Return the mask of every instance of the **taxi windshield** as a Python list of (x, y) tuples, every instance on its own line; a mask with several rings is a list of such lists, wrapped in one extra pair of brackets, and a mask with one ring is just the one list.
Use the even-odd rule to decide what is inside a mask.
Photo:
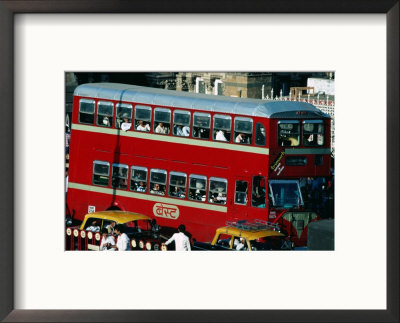
[(269, 195), (270, 203), (275, 207), (282, 207), (287, 208), (298, 207), (304, 204), (300, 188), (299, 182), (296, 180), (269, 180), (269, 189), (270, 187)]

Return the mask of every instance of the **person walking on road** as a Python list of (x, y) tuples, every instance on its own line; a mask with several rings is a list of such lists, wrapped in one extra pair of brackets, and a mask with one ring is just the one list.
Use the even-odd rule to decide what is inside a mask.
[(165, 244), (165, 245), (169, 245), (172, 241), (175, 241), (175, 250), (178, 251), (190, 251), (191, 249), (190, 242), (189, 238), (185, 235), (185, 227), (182, 223), (180, 226), (179, 224), (178, 231), (180, 232), (173, 234), (173, 235)]

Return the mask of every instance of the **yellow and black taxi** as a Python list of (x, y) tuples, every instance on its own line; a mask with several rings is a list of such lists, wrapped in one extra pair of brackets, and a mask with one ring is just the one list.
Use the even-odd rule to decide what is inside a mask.
[[(90, 213), (85, 215), (84, 219), (79, 228), (74, 230), (79, 230), (79, 235), (82, 237), (86, 235), (89, 241), (87, 246), (88, 250), (98, 250), (97, 243), (93, 244), (92, 241), (99, 241), (103, 229), (106, 229), (112, 236), (115, 225), (122, 225), (123, 232), (127, 234), (130, 240), (130, 250), (160, 250), (162, 245), (168, 238), (161, 233), (162, 229), (149, 217), (145, 215), (131, 212), (115, 210), (108, 210), (106, 211), (102, 211)], [(75, 228), (69, 228), (71, 231)]]
[(214, 237), (212, 241), (207, 243), (194, 241), (193, 246), (193, 250), (215, 250), (238, 251), (274, 250), (288, 250), (292, 248), (290, 241), (287, 241), (286, 236), (279, 231), (279, 227), (275, 224), (261, 220), (255, 219), (253, 220), (231, 221), (227, 221), (226, 226), (217, 229)]

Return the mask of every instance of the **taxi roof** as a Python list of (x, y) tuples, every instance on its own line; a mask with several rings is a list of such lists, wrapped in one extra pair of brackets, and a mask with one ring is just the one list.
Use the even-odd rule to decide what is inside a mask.
[(230, 226), (226, 226), (217, 229), (217, 233), (220, 234), (227, 234), (240, 237), (244, 237), (248, 239), (248, 240), (252, 240), (264, 237), (277, 236), (285, 236), (285, 235), (277, 231), (271, 230), (272, 229), (251, 230), (245, 230), (238, 228)]
[(103, 219), (107, 220), (114, 221), (117, 223), (125, 223), (130, 221), (139, 220), (151, 220), (151, 218), (147, 216), (142, 214), (124, 211), (110, 210), (106, 211), (101, 211), (90, 213), (85, 215), (83, 223), (85, 223), (88, 218), (94, 217), (99, 219)]

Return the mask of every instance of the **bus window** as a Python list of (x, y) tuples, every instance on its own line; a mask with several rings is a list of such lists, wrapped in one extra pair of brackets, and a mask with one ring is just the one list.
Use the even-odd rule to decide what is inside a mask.
[(282, 120), (278, 122), (278, 145), (281, 146), (298, 146), (300, 141), (300, 132), (299, 121), (295, 121), (287, 120), (284, 121)]
[(182, 173), (174, 172), (170, 172), (169, 189), (169, 196), (184, 199), (186, 195), (186, 178), (187, 178), (186, 174)]
[(247, 200), (248, 182), (246, 181), (242, 181), (238, 180), (237, 182), (236, 180), (235, 195), (235, 204), (247, 205)]
[(110, 165), (108, 162), (98, 161), (94, 161), (93, 164), (93, 184), (95, 185), (104, 186), (108, 186), (109, 180), (109, 173)]
[(207, 180), (206, 176), (192, 174), (192, 175), (189, 176), (189, 199), (192, 200), (201, 202), (205, 202), (206, 198), (206, 194)]
[(230, 142), (231, 136), (231, 125), (232, 121), (230, 116), (222, 115), (214, 115), (213, 130), (213, 139), (219, 141), (225, 141)]
[(173, 134), (176, 136), (189, 136), (190, 132), (190, 120), (191, 116), (189, 111), (175, 110), (173, 114), (173, 119), (174, 129)]
[(150, 193), (152, 194), (161, 195), (165, 195), (166, 189), (167, 172), (164, 170), (155, 169), (151, 169), (150, 172)]
[(260, 146), (265, 146), (266, 142), (266, 131), (264, 125), (260, 123), (258, 123), (256, 124), (255, 135), (255, 145)]
[(304, 120), (303, 123), (303, 145), (306, 146), (322, 146), (324, 143), (324, 125), (322, 120)]
[(193, 115), (193, 136), (194, 138), (203, 139), (209, 139), (210, 135), (210, 128), (211, 118), (210, 114), (202, 113), (195, 112)]
[(251, 144), (252, 138), (253, 121), (251, 118), (237, 117), (236, 116), (234, 123), (234, 129), (235, 143), (244, 144)]
[(133, 109), (131, 104), (127, 104), (117, 103), (116, 108), (116, 112), (115, 127), (119, 129), (121, 128), (121, 124), (124, 123), (124, 119), (127, 119), (128, 123), (131, 123), (132, 119), (132, 109)]
[(114, 106), (112, 102), (99, 101), (97, 105), (97, 125), (105, 127), (111, 127), (113, 119), (113, 112)]
[(93, 100), (81, 99), (79, 103), (79, 123), (91, 124), (95, 124), (94, 123), (95, 101)]
[(147, 180), (147, 168), (143, 167), (133, 166), (131, 168), (131, 173), (130, 190), (138, 192), (144, 193), (146, 192)]
[(139, 131), (146, 131), (146, 132), (150, 131), (151, 117), (151, 108), (147, 106), (136, 105), (135, 108), (135, 129)]
[(159, 108), (155, 108), (154, 111), (154, 121), (153, 130), (155, 133), (162, 134), (169, 134), (170, 130), (171, 115), (171, 111), (168, 109)]
[(211, 177), (210, 179), (209, 190), (209, 202), (212, 203), (222, 204), (224, 205), (226, 204), (227, 192), (227, 180), (225, 179), (219, 178), (215, 178)]
[(113, 164), (112, 167), (112, 180), (111, 185), (113, 188), (122, 189), (127, 189), (128, 185), (128, 172), (129, 168), (127, 165), (119, 164)]
[(252, 201), (252, 206), (254, 207), (265, 208), (266, 206), (266, 190), (265, 177), (261, 176), (253, 176), (253, 180)]
[(278, 207), (282, 207), (286, 208), (297, 207), (304, 205), (300, 188), (299, 182), (296, 180), (270, 180), (269, 185), (271, 194), (271, 198), (273, 206)]

